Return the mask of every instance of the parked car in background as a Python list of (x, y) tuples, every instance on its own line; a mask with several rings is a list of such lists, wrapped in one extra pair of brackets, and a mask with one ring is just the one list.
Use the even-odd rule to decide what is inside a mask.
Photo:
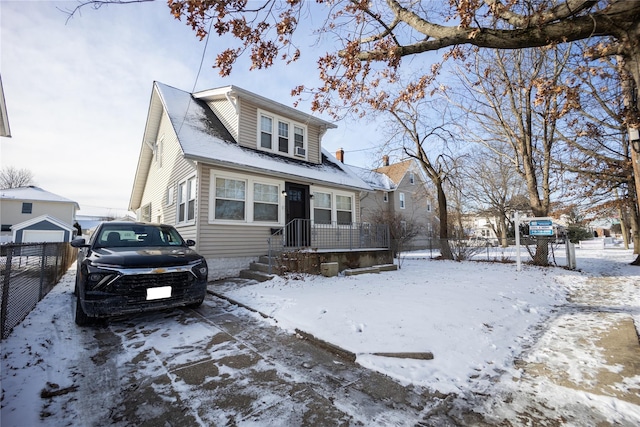
[(174, 227), (168, 225), (128, 222), (105, 222), (98, 226), (87, 244), (84, 238), (76, 238), (70, 243), (74, 247), (79, 248), (75, 290), (76, 301), (74, 313), (76, 324), (81, 326), (93, 323), (96, 319), (181, 306), (197, 307), (203, 302), (206, 292), (208, 269), (206, 260), (190, 247), (196, 244), (191, 240), (184, 240)]

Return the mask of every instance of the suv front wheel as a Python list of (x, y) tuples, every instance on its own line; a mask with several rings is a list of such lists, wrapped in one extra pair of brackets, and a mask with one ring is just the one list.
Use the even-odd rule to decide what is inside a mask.
[(82, 308), (80, 300), (80, 296), (77, 288), (76, 287), (75, 296), (75, 302), (74, 319), (75, 323), (79, 326), (87, 326), (95, 323), (95, 319), (88, 316)]

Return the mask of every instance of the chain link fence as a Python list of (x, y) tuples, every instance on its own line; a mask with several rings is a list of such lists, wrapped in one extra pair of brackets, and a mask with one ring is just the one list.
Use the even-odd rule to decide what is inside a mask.
[[(470, 260), (508, 263), (516, 261), (517, 256), (516, 243), (514, 238), (507, 239), (506, 246), (502, 246), (500, 241), (494, 239), (472, 238), (459, 239), (455, 238), (443, 239), (432, 237), (429, 241), (428, 247), (422, 249), (429, 252), (431, 258), (441, 257), (444, 251), (449, 251), (451, 258), (457, 261)], [(520, 238), (520, 254), (522, 262), (542, 266), (555, 266), (566, 267), (570, 266), (567, 257), (566, 249), (564, 240), (558, 240), (554, 237), (540, 236), (532, 237), (524, 236)], [(403, 248), (401, 252), (415, 250)]]
[(35, 307), (37, 303), (53, 288), (76, 259), (77, 249), (73, 248), (67, 243), (29, 243), (25, 244), (8, 244), (0, 246), (0, 328), (1, 338), (5, 339), (11, 332)]

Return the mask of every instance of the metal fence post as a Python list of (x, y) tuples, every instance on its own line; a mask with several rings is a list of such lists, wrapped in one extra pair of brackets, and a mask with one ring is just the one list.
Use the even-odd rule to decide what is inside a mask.
[(2, 300), (0, 310), (0, 335), (3, 339), (5, 336), (5, 328), (8, 311), (9, 289), (10, 283), (10, 279), (12, 263), (13, 247), (6, 246), (6, 253), (7, 251), (6, 257), (4, 274), (2, 285)]
[(46, 263), (46, 247), (47, 243), (43, 243), (42, 248), (42, 259), (40, 273), (40, 282), (39, 297), (38, 301), (43, 300), (41, 299), (45, 296), (43, 294), (45, 277)]

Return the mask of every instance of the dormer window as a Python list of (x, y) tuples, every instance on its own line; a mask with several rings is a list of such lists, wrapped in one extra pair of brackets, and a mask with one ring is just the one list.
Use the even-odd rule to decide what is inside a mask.
[(306, 138), (306, 126), (285, 118), (263, 111), (259, 111), (259, 121), (260, 125), (259, 134), (258, 148), (264, 151), (268, 151), (282, 155), (295, 158), (306, 159), (307, 155)]
[(260, 136), (260, 148), (271, 150), (272, 148), (273, 123), (273, 118), (263, 115), (261, 115), (260, 118), (261, 127)]
[(306, 157), (305, 144), (305, 129), (299, 126), (294, 126), (294, 156)]
[(282, 153), (289, 154), (289, 124), (285, 122), (278, 121), (278, 150)]

